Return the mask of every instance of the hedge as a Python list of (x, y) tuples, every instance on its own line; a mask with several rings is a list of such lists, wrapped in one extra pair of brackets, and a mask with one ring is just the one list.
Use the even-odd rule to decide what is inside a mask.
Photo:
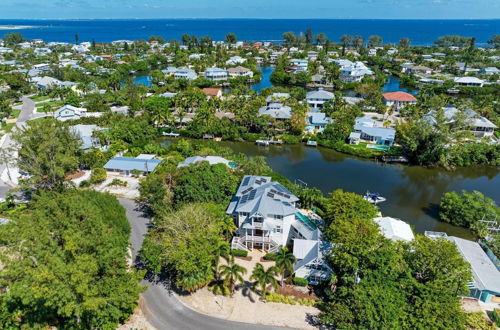
[(266, 260), (275, 261), (277, 255), (278, 254), (270, 252), (272, 253), (268, 253), (264, 255), (263, 259)]
[(238, 257), (247, 257), (248, 253), (248, 251), (244, 250), (235, 249), (231, 250), (231, 255)]
[(309, 284), (307, 279), (299, 277), (294, 277), (293, 279), (293, 283), (298, 286), (304, 287), (308, 285)]
[(93, 184), (101, 183), (102, 182), (106, 180), (107, 174), (105, 169), (103, 168), (93, 168), (91, 174), (90, 179), (90, 183)]
[(282, 295), (277, 293), (269, 292), (268, 292), (264, 298), (267, 302), (283, 303), (293, 305), (300, 304), (298, 305), (310, 306), (314, 306), (316, 303), (316, 301), (312, 299), (302, 298), (296, 300), (289, 296)]
[(495, 309), (492, 313), (492, 318), (494, 322), (495, 322), (498, 327), (500, 327), (500, 309)]

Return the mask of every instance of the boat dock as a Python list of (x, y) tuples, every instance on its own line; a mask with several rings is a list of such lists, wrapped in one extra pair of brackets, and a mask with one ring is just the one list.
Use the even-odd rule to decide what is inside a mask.
[(307, 146), (310, 146), (317, 147), (318, 144), (317, 141), (308, 140), (306, 143)]
[(272, 139), (268, 140), (257, 140), (254, 142), (258, 145), (267, 146), (274, 144), (283, 144), (283, 141), (281, 140), (277, 140)]
[(175, 133), (169, 132), (170, 133), (164, 132), (162, 134), (163, 136), (172, 137), (179, 137), (180, 135), (179, 133)]
[(382, 160), (385, 162), (396, 162), (407, 163), (409, 162), (408, 158), (407, 158), (403, 156), (382, 156)]

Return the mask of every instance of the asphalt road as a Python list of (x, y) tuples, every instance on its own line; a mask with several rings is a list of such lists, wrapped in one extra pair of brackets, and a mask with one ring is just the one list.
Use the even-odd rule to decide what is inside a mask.
[[(35, 103), (31, 99), (27, 97), (23, 97), (22, 100), (23, 104), (22, 105), (21, 111), (17, 119), (16, 124), (13, 128), (13, 131), (20, 127), (24, 126), (26, 121), (34, 118)], [(7, 192), (12, 188), (0, 179), (0, 200), (5, 199)], [(7, 148), (11, 146), (13, 142), (11, 138), (11, 134), (7, 134), (4, 142), (0, 148)], [(3, 162), (0, 166), (0, 175), (7, 168)]]
[[(212, 317), (198, 313), (186, 307), (173, 295), (165, 284), (158, 282), (144, 280), (142, 284), (147, 286), (147, 290), (143, 293), (144, 305), (144, 312), (149, 322), (158, 329), (181, 330), (232, 330), (236, 329), (249, 330), (261, 330), (282, 329), (284, 328), (272, 327), (229, 321)], [(134, 260), (142, 244), (150, 223), (148, 218), (144, 217), (141, 211), (137, 209), (137, 205), (134, 201), (126, 199), (118, 199), (126, 211), (127, 216), (132, 228), (131, 237), (132, 253)], [(260, 317), (256, 314), (256, 318)]]

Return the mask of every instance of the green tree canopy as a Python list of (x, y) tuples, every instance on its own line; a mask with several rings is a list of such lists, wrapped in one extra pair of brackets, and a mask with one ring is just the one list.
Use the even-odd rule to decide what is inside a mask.
[(0, 287), (8, 289), (0, 291), (0, 327), (5, 328), (43, 328), (56, 327), (62, 329), (89, 329), (93, 328), (110, 329), (127, 320), (135, 308), (141, 291), (139, 284), (142, 274), (130, 269), (127, 264), (130, 229), (124, 210), (113, 196), (92, 191), (68, 190), (62, 193), (45, 192), (35, 198), (28, 213), (21, 216), (2, 228), (2, 237), (7, 239), (2, 249), (1, 260), (5, 267), (0, 272)]
[(79, 138), (71, 132), (67, 126), (53, 119), (41, 121), (30, 121), (27, 126), (18, 130), (12, 137), (20, 146), (18, 158), (18, 165), (19, 169), (29, 174), (29, 178), (24, 180), (25, 184), (34, 189), (48, 189), (61, 188), (67, 175), (73, 172), (78, 168), (79, 162), (78, 156), (79, 148), (81, 143)]

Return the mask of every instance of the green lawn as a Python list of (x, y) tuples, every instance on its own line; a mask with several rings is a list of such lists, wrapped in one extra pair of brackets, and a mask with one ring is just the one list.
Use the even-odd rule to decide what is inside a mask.
[(11, 132), (13, 127), (14, 127), (15, 123), (6, 123), (1, 126), (1, 129), (8, 133)]
[(42, 95), (38, 96), (35, 96), (31, 98), (34, 102), (38, 102), (50, 99), (50, 96), (47, 96)]
[(44, 103), (38, 104), (36, 106), (36, 111), (39, 112), (43, 112), (42, 110), (44, 106), (48, 105), (49, 106), (53, 109), (51, 110), (55, 110), (63, 105), (63, 102), (59, 100), (55, 101), (45, 102)]
[(21, 111), (21, 110), (14, 109), (10, 117), (11, 118), (18, 118)]

